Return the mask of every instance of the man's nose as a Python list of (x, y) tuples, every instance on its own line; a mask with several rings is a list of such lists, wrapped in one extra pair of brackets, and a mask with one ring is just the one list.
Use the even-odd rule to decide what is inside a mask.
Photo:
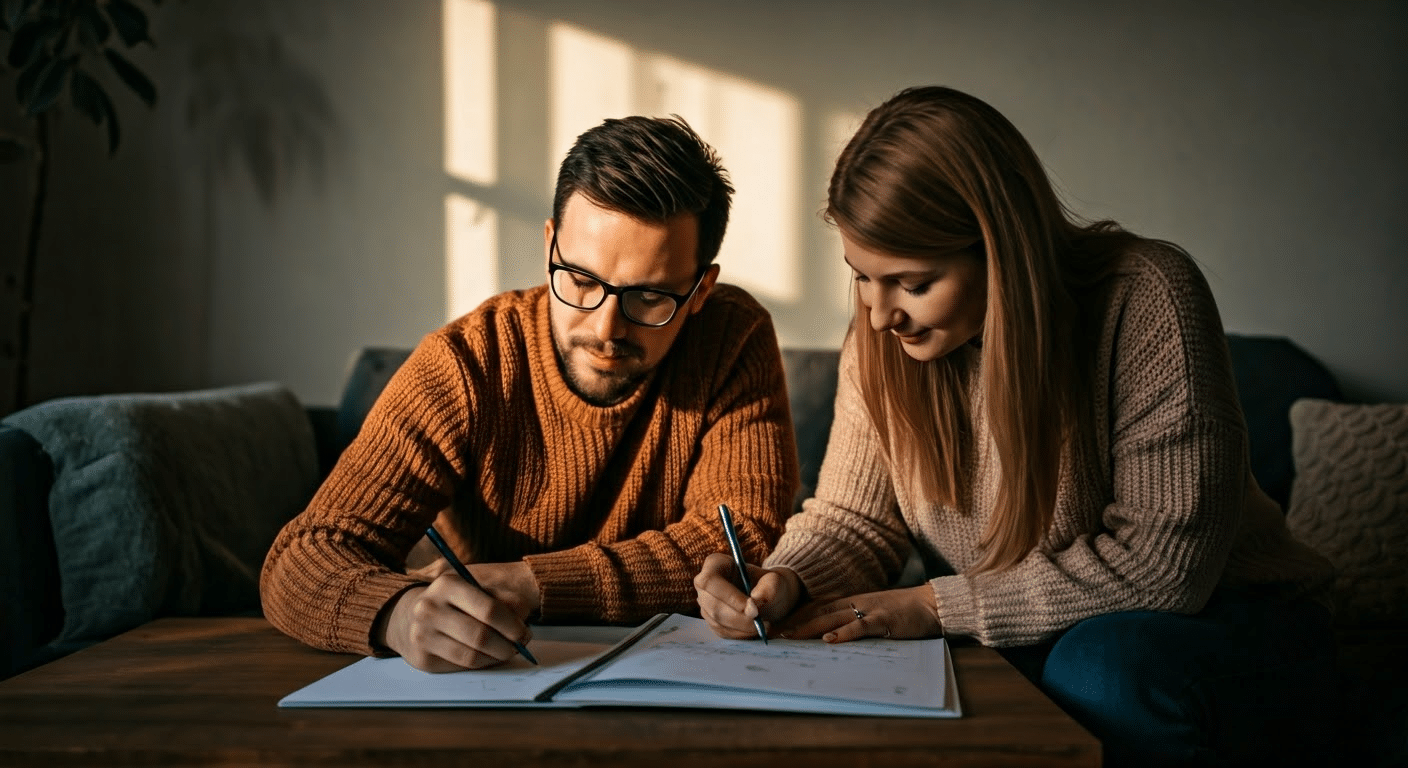
[(620, 339), (625, 336), (629, 322), (622, 313), (618, 296), (608, 296), (603, 303), (595, 309), (591, 320), (594, 332), (599, 341), (606, 342)]

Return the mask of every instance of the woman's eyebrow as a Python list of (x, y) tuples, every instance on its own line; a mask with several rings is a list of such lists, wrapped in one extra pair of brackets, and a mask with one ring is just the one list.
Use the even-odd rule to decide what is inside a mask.
[[(881, 279), (925, 278), (934, 276), (938, 270), (906, 270), (880, 275), (877, 278)], [(860, 270), (856, 269), (844, 256), (843, 259), (854, 271), (860, 273)], [(877, 277), (868, 275), (866, 277)]]

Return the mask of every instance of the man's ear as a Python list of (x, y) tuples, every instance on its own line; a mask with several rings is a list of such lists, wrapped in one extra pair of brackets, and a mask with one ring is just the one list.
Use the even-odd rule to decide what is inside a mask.
[(545, 276), (547, 270), (547, 266), (551, 261), (552, 255), (551, 248), (554, 232), (554, 221), (550, 218), (545, 220), (544, 229)]
[(696, 314), (702, 309), (712, 288), (716, 283), (721, 267), (716, 263), (710, 265), (701, 279), (699, 286), (691, 300), (690, 314)]

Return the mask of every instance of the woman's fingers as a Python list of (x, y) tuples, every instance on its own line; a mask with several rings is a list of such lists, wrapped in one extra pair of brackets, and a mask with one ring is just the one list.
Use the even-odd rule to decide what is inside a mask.
[(909, 639), (940, 636), (942, 632), (931, 587), (924, 584), (910, 588), (862, 594), (851, 597), (814, 603), (801, 610), (779, 630), (783, 635), (800, 639), (821, 638), (828, 642), (845, 642), (866, 637), (879, 637)]
[(744, 594), (740, 587), (734, 562), (729, 556), (721, 553), (715, 553), (708, 556), (694, 582), (701, 614), (718, 636), (740, 639), (757, 637), (752, 621), (756, 618), (762, 619), (766, 625), (787, 615), (795, 604), (797, 591), (792, 585), (787, 573), (749, 565), (748, 570), (753, 589), (751, 595)]

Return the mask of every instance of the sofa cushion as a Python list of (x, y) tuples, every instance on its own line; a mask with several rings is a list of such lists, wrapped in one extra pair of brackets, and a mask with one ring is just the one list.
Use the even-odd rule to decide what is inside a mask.
[(811, 496), (815, 489), (826, 448), (834, 415), (834, 401), (838, 380), (839, 349), (783, 349), (782, 354), (789, 398), (789, 404), (796, 435), (801, 485), (794, 501), (794, 511), (799, 510), (803, 501)]
[(1288, 414), (1290, 408), (1297, 399), (1312, 398), (1339, 401), (1343, 399), (1338, 384), (1325, 366), (1294, 342), (1284, 337), (1248, 335), (1228, 333), (1227, 340), (1241, 407), (1247, 424), (1251, 470), (1259, 484), (1285, 511), (1288, 507), (1295, 471), (1291, 448), (1291, 427)]
[(255, 385), (173, 394), (145, 394), (68, 398), (45, 402), (8, 416), (3, 423), (29, 432), (51, 458), (54, 475), (47, 505), (58, 559), (64, 622), (55, 646), (68, 651), (126, 630), (158, 616), (235, 613), (258, 608), (258, 575), (265, 554), (279, 528), (306, 504), (317, 484), (317, 462), (311, 428), (303, 408), (289, 391), (276, 384)]
[(1337, 623), (1350, 627), (1408, 627), (1408, 404), (1361, 405), (1306, 399), (1295, 402), (1290, 411), (1296, 471), (1287, 523), (1293, 534), (1331, 560), (1337, 568), (1335, 591)]

